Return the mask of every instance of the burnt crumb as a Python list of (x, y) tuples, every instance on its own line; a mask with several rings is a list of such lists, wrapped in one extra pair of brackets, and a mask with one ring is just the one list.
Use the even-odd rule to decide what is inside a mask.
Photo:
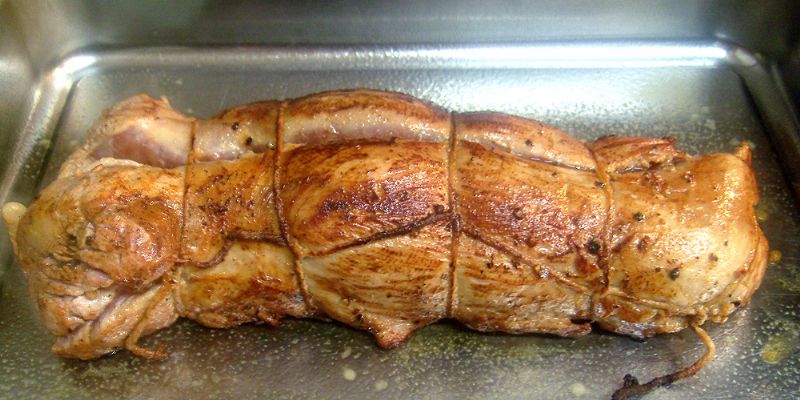
[(730, 303), (736, 307), (738, 307), (742, 304), (741, 303), (740, 301), (732, 301), (734, 302)]
[(636, 247), (640, 252), (644, 252), (647, 248), (650, 243), (650, 237), (648, 236), (644, 236), (637, 242)]
[(239, 122), (235, 122), (231, 125), (231, 129), (235, 131), (239, 130), (240, 126)]
[(445, 206), (444, 206), (440, 204), (435, 204), (434, 206), (433, 204), (434, 213), (437, 214), (442, 214), (444, 213), (446, 209)]
[(554, 177), (556, 177), (558, 175), (557, 172), (553, 171), (555, 172), (552, 172), (551, 176)]
[(245, 141), (245, 145), (248, 146), (250, 146), (252, 144), (253, 140), (253, 138), (249, 136), (248, 136)]
[(715, 253), (711, 253), (710, 255), (709, 253), (709, 261), (713, 262), (717, 262), (719, 260), (717, 255)]
[(597, 186), (599, 188), (604, 189), (606, 185), (603, 182), (599, 181), (595, 181), (595, 186)]
[(486, 266), (490, 269), (492, 269), (496, 266), (497, 266), (494, 262), (494, 254), (491, 254), (489, 259), (490, 260), (486, 262)]
[(671, 270), (670, 270), (668, 275), (670, 279), (674, 281), (675, 280), (680, 276), (680, 269), (676, 267)]
[(633, 218), (637, 221), (643, 221), (645, 218), (644, 214), (640, 212), (637, 212), (633, 214)]
[(634, 376), (630, 374), (626, 374), (624, 377), (623, 382), (623, 387), (630, 387), (637, 386), (640, 384), (639, 383), (638, 379)]
[(523, 214), (520, 208), (514, 208), (512, 212), (512, 216), (517, 220), (522, 220), (523, 218)]
[(600, 244), (597, 240), (593, 239), (587, 243), (587, 250), (592, 254), (598, 254), (601, 248)]
[(530, 139), (526, 139), (525, 142), (526, 146), (531, 147), (533, 144), (531, 140)]

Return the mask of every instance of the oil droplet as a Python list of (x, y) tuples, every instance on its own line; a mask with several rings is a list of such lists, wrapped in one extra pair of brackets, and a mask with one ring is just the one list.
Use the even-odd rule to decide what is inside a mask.
[(343, 370), (343, 376), (345, 380), (352, 381), (356, 378), (357, 374), (353, 369), (348, 367), (344, 367)]
[(388, 386), (388, 382), (385, 380), (377, 380), (379, 381), (375, 382), (374, 387), (375, 391), (381, 391), (385, 390)]
[(43, 138), (37, 141), (37, 145), (46, 149), (47, 148), (50, 146), (51, 142), (52, 141), (46, 138)]
[(578, 382), (571, 384), (569, 387), (570, 392), (574, 395), (578, 397), (582, 396), (586, 393), (587, 389), (586, 388), (582, 383)]
[(770, 264), (777, 264), (781, 262), (782, 257), (782, 253), (778, 250), (773, 250), (769, 252), (768, 260)]
[(778, 363), (795, 350), (797, 344), (798, 334), (796, 331), (782, 334), (771, 336), (763, 348), (761, 354), (762, 359), (767, 363), (772, 364)]
[(769, 215), (766, 211), (762, 210), (756, 210), (755, 214), (757, 219), (760, 221), (764, 221), (768, 219)]
[(352, 348), (349, 346), (347, 346), (341, 354), (341, 358), (343, 359), (347, 358), (351, 355), (352, 351)]

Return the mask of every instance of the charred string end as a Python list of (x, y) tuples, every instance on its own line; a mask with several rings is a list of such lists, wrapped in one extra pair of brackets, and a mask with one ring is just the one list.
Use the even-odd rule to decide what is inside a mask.
[(700, 338), (706, 347), (706, 351), (702, 357), (690, 366), (670, 374), (656, 378), (644, 384), (640, 384), (637, 378), (627, 373), (624, 378), (623, 386), (612, 394), (612, 400), (624, 400), (637, 398), (659, 387), (667, 386), (679, 380), (693, 376), (709, 362), (714, 358), (716, 352), (716, 348), (712, 340), (706, 332), (698, 326), (692, 325), (694, 331)]
[(125, 340), (124, 347), (135, 355), (146, 359), (150, 361), (159, 361), (167, 358), (168, 355), (162, 342), (156, 349), (149, 349), (138, 345), (138, 341), (141, 337), (144, 330), (152, 317), (151, 314), (154, 310), (172, 290), (175, 280), (169, 277), (163, 280), (163, 285), (159, 290), (154, 299), (150, 304), (142, 317), (136, 324), (131, 332)]
[(125, 348), (135, 355), (141, 357), (150, 361), (160, 361), (166, 359), (168, 355), (163, 344), (159, 344), (159, 346), (155, 349), (151, 349), (145, 348), (140, 346), (134, 342), (129, 344), (127, 338), (126, 340)]

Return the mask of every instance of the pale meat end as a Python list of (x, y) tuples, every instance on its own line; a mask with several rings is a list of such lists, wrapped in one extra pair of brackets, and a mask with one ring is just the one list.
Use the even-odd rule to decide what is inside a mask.
[(27, 207), (20, 203), (14, 202), (9, 202), (4, 205), (2, 209), (2, 216), (7, 228), (9, 237), (12, 243), (15, 253), (18, 253), (16, 235), (18, 228), (19, 222), (27, 210)]
[(157, 100), (145, 95), (137, 95), (124, 100), (104, 112), (102, 117), (91, 128), (85, 142), (62, 164), (58, 177), (63, 177), (87, 172), (96, 161), (105, 158), (128, 160), (155, 167), (170, 168), (181, 166), (187, 163), (191, 144), (193, 119), (173, 110), (165, 99)]

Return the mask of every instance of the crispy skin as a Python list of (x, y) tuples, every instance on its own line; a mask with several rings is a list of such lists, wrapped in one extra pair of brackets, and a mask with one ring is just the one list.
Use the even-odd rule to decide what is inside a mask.
[(220, 329), (254, 321), (274, 325), (287, 316), (330, 318), (373, 333), (382, 347), (398, 346), (420, 327), (443, 318), (453, 318), (476, 330), (575, 336), (588, 333), (593, 325), (638, 338), (674, 331), (708, 320), (722, 322), (738, 307), (748, 302), (764, 275), (768, 245), (753, 216), (758, 193), (746, 145), (731, 153), (692, 157), (676, 149), (671, 138), (604, 137), (588, 145), (538, 121), (491, 112), (456, 114), (403, 94), (364, 90), (326, 92), (293, 100), (255, 103), (229, 110), (209, 120), (192, 119), (172, 110), (167, 102), (139, 96), (123, 101), (102, 116), (85, 144), (71, 156), (58, 177), (29, 208), (11, 203), (2, 210), (18, 257), (25, 271), (45, 325), (58, 337), (53, 351), (65, 357), (92, 358), (124, 347), (144, 356), (156, 354), (136, 346), (136, 338), (167, 326), (180, 315)]

